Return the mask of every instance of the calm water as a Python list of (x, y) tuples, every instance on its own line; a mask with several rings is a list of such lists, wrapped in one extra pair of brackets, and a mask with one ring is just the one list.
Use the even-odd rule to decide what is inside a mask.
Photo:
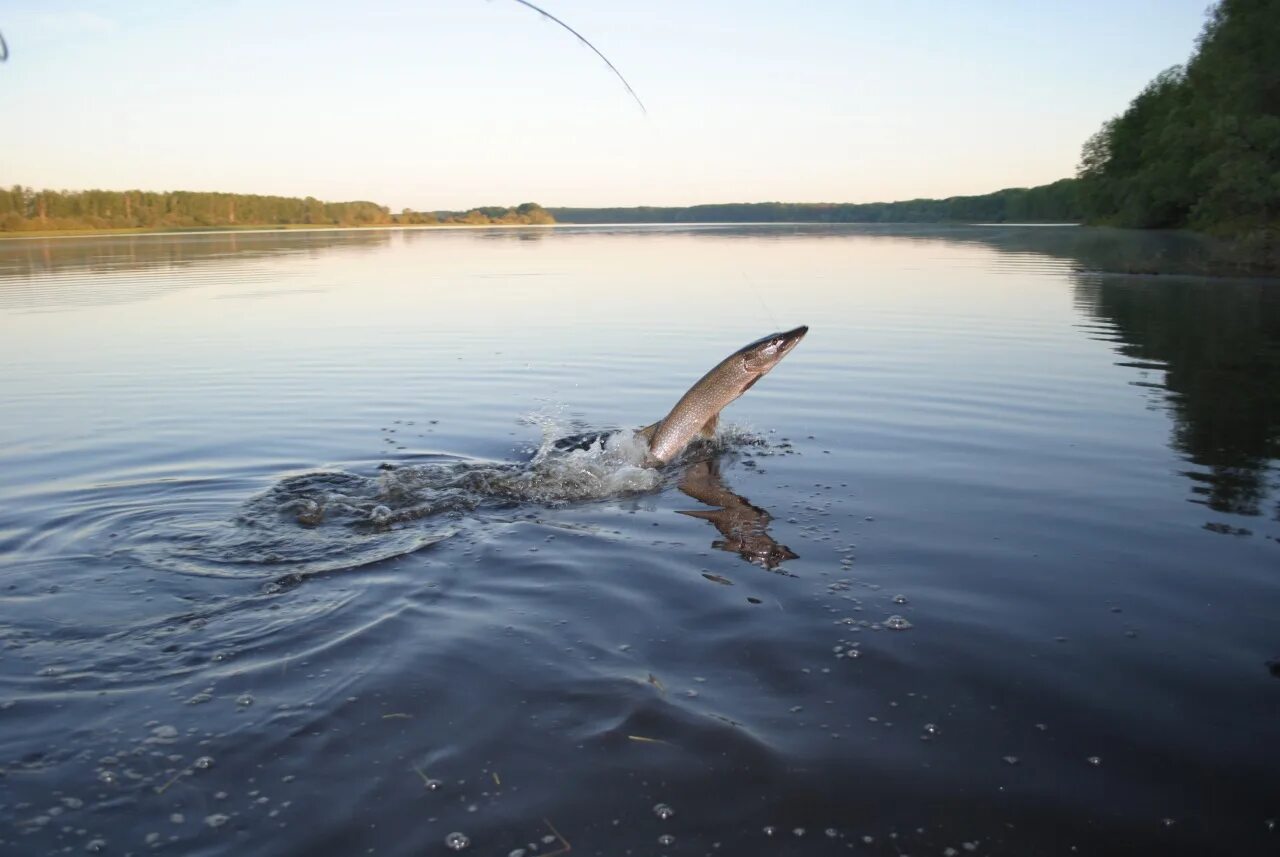
[[(1272, 854), (1280, 846), (1280, 406), (1280, 283), (1183, 276), (1121, 276), (1096, 270), (1192, 270), (1201, 250), (1173, 237), (1061, 228), (834, 228), (785, 226), (189, 235), (0, 242), (0, 852), (443, 855), (456, 831), (476, 854), (681, 854)], [(655, 421), (704, 370), (751, 338), (805, 322), (811, 334), (771, 375), (728, 409), (720, 439), (659, 473), (636, 469), (597, 449), (554, 456), (548, 438)]]

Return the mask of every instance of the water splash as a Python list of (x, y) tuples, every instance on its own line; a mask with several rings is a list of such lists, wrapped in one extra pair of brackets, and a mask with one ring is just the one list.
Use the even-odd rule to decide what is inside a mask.
[(443, 456), (401, 464), (382, 463), (374, 473), (328, 470), (291, 474), (249, 499), (231, 519), (180, 522), (168, 540), (154, 541), (139, 549), (148, 565), (193, 575), (269, 579), (272, 593), (293, 587), (309, 576), (363, 567), (415, 552), (452, 536), (483, 519), (484, 512), (532, 505), (551, 507), (619, 498), (658, 490), (682, 471), (682, 465), (701, 462), (731, 447), (764, 442), (741, 429), (727, 428), (714, 439), (697, 441), (674, 465), (660, 469), (644, 467), (647, 445), (633, 430), (587, 429), (569, 422), (553, 409), (526, 416), (525, 421), (539, 428), (541, 440), (527, 450), (529, 459), (519, 462), (487, 461)]

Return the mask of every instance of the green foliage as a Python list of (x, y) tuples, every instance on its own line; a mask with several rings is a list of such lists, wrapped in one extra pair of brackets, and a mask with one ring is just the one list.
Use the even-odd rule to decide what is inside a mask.
[(494, 206), (485, 206), (463, 212), (455, 211), (414, 212), (407, 209), (394, 218), (397, 223), (416, 224), (475, 225), (539, 225), (554, 224), (556, 220), (549, 211), (536, 203), (526, 202), (514, 208)]
[(1184, 67), (1175, 67), (1160, 74), (1138, 95), (1123, 114), (1107, 122), (1083, 147), (1079, 170), (1081, 206), (1090, 222), (1139, 227), (1187, 227), (1244, 236), (1254, 242), (1272, 242), (1280, 225), (1280, 61), (1276, 60), (1280, 37), (1280, 0), (1224, 0), (1211, 9), (1194, 54)]
[(0, 189), (0, 233), (33, 230), (138, 228), (186, 228), (277, 225), (358, 226), (458, 223), (481, 225), (554, 223), (552, 216), (536, 203), (525, 203), (516, 208), (487, 207), (464, 213), (415, 212), (406, 208), (398, 215), (392, 215), (387, 207), (364, 201), (331, 203), (311, 197), (297, 198), (224, 193), (117, 191), (36, 191), (16, 184), (7, 190)]
[(114, 228), (186, 228), (257, 225), (310, 224), (337, 226), (377, 225), (392, 222), (388, 209), (369, 201), (328, 203), (309, 197), (305, 199), (227, 193), (116, 191), (93, 190), (71, 191), (35, 190), (15, 185), (7, 191), (0, 191), (0, 231)]
[(810, 203), (741, 203), (684, 207), (583, 208), (554, 208), (550, 210), (558, 222), (597, 223), (766, 222), (897, 223), (920, 222), (1077, 222), (1080, 218), (1075, 179), (1063, 179), (1051, 184), (1030, 188), (1011, 188), (984, 195), (956, 197), (941, 200), (921, 199), (900, 202), (856, 204)]

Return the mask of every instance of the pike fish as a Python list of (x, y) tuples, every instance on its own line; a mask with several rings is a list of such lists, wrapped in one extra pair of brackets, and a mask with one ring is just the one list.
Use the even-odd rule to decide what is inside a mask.
[(808, 331), (807, 325), (787, 331), (771, 334), (755, 341), (734, 352), (710, 370), (685, 393), (665, 418), (640, 430), (641, 436), (649, 442), (645, 466), (656, 467), (664, 465), (677, 457), (696, 436), (709, 437), (714, 436), (721, 410), (748, 390), (775, 366), (798, 344)]

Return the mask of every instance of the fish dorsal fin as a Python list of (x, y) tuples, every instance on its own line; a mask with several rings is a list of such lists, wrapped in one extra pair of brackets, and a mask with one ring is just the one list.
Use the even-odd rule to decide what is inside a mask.
[(719, 412), (711, 416), (703, 426), (700, 431), (701, 437), (709, 439), (714, 437), (718, 427), (719, 417)]
[(658, 421), (638, 430), (637, 434), (644, 439), (647, 443), (651, 443), (656, 433), (660, 426), (662, 421)]

